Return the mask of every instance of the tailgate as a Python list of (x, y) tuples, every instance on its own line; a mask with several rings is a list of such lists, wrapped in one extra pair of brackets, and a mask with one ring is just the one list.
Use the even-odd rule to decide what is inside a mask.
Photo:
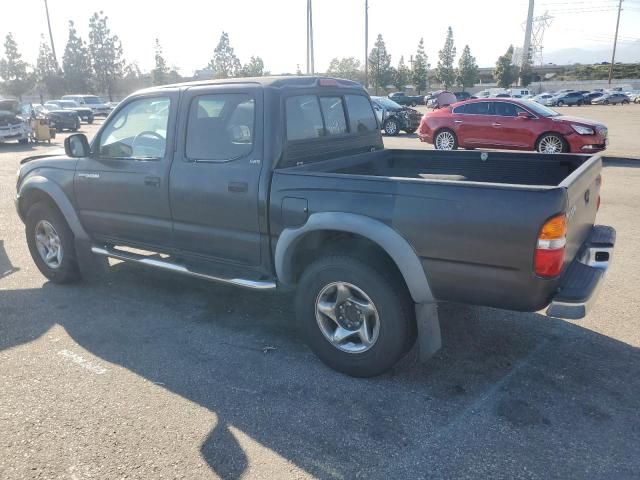
[(599, 200), (601, 180), (602, 160), (600, 156), (595, 156), (590, 158), (566, 178), (559, 186), (565, 188), (567, 193), (567, 239), (565, 265), (572, 261), (589, 235), (595, 221)]

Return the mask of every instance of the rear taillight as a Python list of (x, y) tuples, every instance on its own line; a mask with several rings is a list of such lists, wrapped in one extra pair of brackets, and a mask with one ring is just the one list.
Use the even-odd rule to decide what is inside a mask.
[(564, 263), (567, 227), (566, 220), (566, 216), (563, 214), (552, 218), (543, 225), (540, 231), (537, 242), (534, 259), (534, 270), (537, 275), (543, 277), (554, 277), (560, 275)]

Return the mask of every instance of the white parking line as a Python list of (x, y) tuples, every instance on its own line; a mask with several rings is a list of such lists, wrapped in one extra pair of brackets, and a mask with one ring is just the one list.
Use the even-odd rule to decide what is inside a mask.
[(78, 354), (65, 349), (64, 349), (57, 352), (58, 355), (61, 355), (91, 372), (95, 374), (100, 375), (106, 373), (108, 370), (105, 368), (89, 361)]

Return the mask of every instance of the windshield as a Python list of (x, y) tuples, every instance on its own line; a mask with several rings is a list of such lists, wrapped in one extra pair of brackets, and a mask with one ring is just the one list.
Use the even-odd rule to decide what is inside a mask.
[(537, 115), (544, 117), (552, 117), (560, 115), (560, 114), (551, 109), (544, 106), (536, 102), (527, 100), (521, 101), (522, 105), (526, 107)]
[(62, 100), (64, 101), (55, 102), (64, 108), (74, 108), (77, 106), (76, 102), (67, 100)]
[(83, 97), (85, 103), (88, 104), (100, 104), (104, 103), (104, 100), (102, 98), (93, 96), (85, 96), (87, 97)]
[(376, 103), (384, 108), (397, 109), (402, 109), (402, 106), (397, 103), (394, 101), (386, 97), (375, 97), (371, 99)]

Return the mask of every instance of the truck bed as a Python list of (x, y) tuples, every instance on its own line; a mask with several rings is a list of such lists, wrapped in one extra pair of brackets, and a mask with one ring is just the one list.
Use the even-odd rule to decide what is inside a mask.
[(387, 149), (310, 165), (308, 169), (316, 171), (382, 177), (448, 181), (461, 181), (518, 185), (558, 186), (574, 171), (591, 157), (587, 155), (546, 155), (535, 153), (486, 152), (470, 151), (447, 152), (430, 150), (400, 150)]

